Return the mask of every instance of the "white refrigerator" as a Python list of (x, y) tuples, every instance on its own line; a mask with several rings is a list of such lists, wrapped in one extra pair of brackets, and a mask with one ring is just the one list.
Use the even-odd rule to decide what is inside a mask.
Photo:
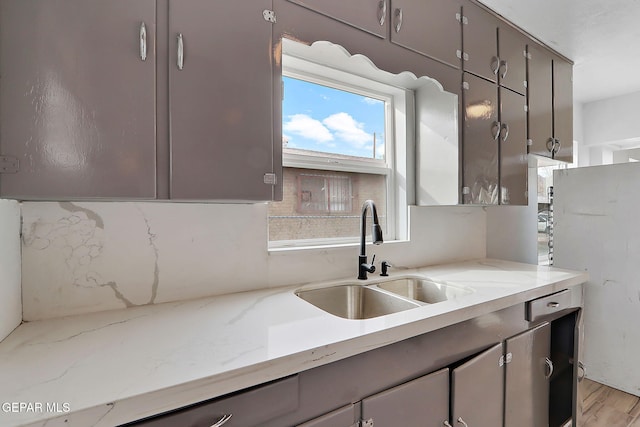
[(554, 263), (556, 267), (587, 271), (591, 277), (585, 288), (583, 360), (586, 368), (586, 377), (640, 397), (640, 162), (582, 168), (557, 170), (554, 175)]

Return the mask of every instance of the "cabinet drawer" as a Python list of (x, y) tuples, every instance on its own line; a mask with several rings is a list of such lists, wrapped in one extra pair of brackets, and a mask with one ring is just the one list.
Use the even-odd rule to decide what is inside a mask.
[(526, 302), (526, 320), (532, 322), (572, 307), (571, 291), (568, 289), (543, 297), (530, 301)]
[(298, 375), (260, 386), (228, 396), (204, 402), (182, 409), (129, 424), (126, 426), (165, 427), (209, 427), (219, 422), (225, 417), (230, 419), (223, 426), (228, 427), (257, 427), (270, 420), (296, 410), (298, 406)]

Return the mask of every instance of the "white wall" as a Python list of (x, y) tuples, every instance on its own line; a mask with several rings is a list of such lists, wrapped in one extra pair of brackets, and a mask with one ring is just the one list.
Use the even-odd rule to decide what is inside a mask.
[(629, 94), (587, 103), (583, 105), (583, 121), (584, 143), (587, 146), (599, 145), (606, 143), (614, 143), (619, 144), (628, 142), (635, 139), (639, 141), (640, 135), (640, 121), (637, 114), (640, 103), (640, 92), (636, 92)]
[(487, 208), (487, 257), (534, 264), (538, 264), (537, 243), (537, 171), (536, 162), (531, 162), (528, 171), (528, 192), (529, 204), (525, 206), (496, 206)]
[(638, 106), (640, 102), (640, 91), (628, 94), (587, 103), (574, 105), (574, 138), (579, 142), (578, 149), (578, 166), (587, 166), (611, 164), (622, 161), (619, 151), (640, 147), (640, 121), (637, 116)]
[[(267, 204), (244, 205), (142, 202), (93, 202), (89, 203), (25, 202), (23, 207), (23, 274), (24, 320), (31, 320), (228, 293), (356, 276), (359, 245), (329, 249), (267, 251)], [(411, 207), (410, 212), (410, 242), (390, 242), (375, 247), (368, 245), (368, 254), (377, 253), (377, 261), (388, 260), (398, 269), (482, 257), (486, 256), (486, 215), (481, 207)]]
[(8, 334), (20, 324), (22, 319), (22, 310), (20, 276), (20, 211), (18, 202), (8, 200), (0, 200), (0, 342), (4, 339)]

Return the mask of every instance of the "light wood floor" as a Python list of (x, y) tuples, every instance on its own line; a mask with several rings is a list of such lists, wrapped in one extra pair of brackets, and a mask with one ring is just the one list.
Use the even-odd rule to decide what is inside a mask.
[(583, 425), (577, 427), (640, 427), (640, 398), (606, 386), (584, 378), (580, 385), (583, 398)]

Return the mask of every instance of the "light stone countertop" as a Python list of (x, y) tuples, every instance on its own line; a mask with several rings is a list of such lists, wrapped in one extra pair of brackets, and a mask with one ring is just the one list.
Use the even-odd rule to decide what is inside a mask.
[[(438, 329), (583, 283), (589, 278), (586, 273), (497, 260), (485, 259), (392, 272), (391, 277), (414, 274), (473, 289), (472, 293), (450, 300), (368, 320), (346, 320), (326, 313), (293, 295), (297, 289), (338, 284), (345, 280), (302, 286), (293, 286), (60, 318), (23, 324), (0, 344), (0, 423), (3, 427), (28, 425), (77, 427), (117, 425), (273, 380)], [(32, 404), (15, 413), (10, 403)]]

